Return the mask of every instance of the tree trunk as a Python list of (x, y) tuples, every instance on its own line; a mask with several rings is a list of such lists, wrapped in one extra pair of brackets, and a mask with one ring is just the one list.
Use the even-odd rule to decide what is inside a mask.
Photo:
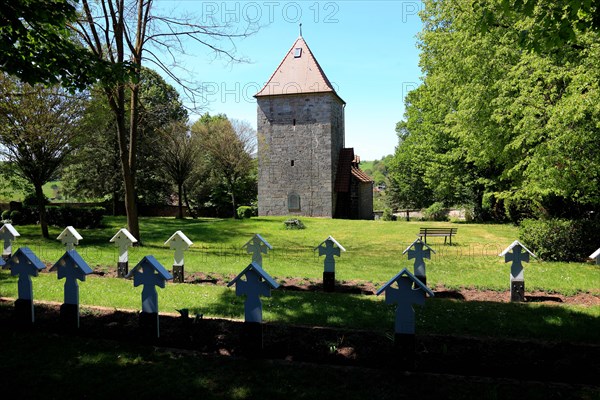
[(238, 218), (237, 213), (236, 201), (233, 185), (231, 185), (230, 188), (231, 197), (233, 210), (233, 218), (236, 219)]
[(49, 238), (46, 210), (45, 207), (45, 197), (43, 193), (42, 185), (36, 183), (34, 185), (37, 202), (39, 216), (39, 220), (43, 238)]
[(196, 219), (197, 217), (197, 210), (194, 210), (191, 206), (188, 197), (186, 188), (183, 185), (183, 194), (185, 203), (189, 213), (190, 213), (193, 219)]
[(134, 177), (127, 162), (123, 166), (123, 173), (125, 188), (125, 206), (127, 217), (128, 230), (138, 241), (138, 243), (141, 243), (136, 199)]
[(180, 182), (178, 185), (178, 213), (176, 218), (179, 219), (183, 219), (183, 203), (182, 205), (183, 199), (182, 200), (183, 192), (183, 186)]
[(118, 212), (118, 193), (115, 191), (113, 191), (112, 196), (112, 214), (113, 216), (117, 216)]
[[(136, 198), (134, 170), (130, 166), (130, 151), (131, 143), (127, 144), (126, 135), (127, 131), (125, 125), (125, 107), (118, 109), (117, 128), (119, 144), (119, 152), (123, 176), (125, 192), (125, 207), (127, 218), (128, 231), (138, 240), (138, 244), (141, 244)], [(124, 98), (124, 94), (120, 92), (123, 90), (119, 88), (119, 104)]]

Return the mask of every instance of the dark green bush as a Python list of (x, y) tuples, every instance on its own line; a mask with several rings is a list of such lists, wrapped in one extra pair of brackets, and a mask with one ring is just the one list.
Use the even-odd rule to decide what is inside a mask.
[(239, 219), (250, 218), (258, 215), (257, 207), (253, 206), (241, 206), (237, 208), (237, 218)]
[(2, 220), (6, 220), (10, 219), (11, 210), (4, 210), (1, 215)]
[[(31, 192), (26, 195), (22, 202), (23, 206), (25, 206), (34, 207), (38, 205), (38, 201), (37, 197), (35, 193)], [(43, 200), (45, 205), (48, 205), (50, 202), (48, 198), (44, 196), (44, 200)]]
[(391, 209), (387, 208), (385, 209), (384, 210), (381, 219), (384, 221), (396, 221), (397, 219), (396, 215), (394, 215)]
[(521, 222), (519, 230), (519, 237), (522, 243), (526, 246), (540, 258), (547, 261), (583, 261), (600, 246), (600, 221), (596, 220), (582, 220), (552, 219), (544, 220), (526, 219)]
[(441, 202), (434, 203), (423, 212), (423, 218), (428, 221), (449, 221), (448, 215), (448, 211)]
[(10, 220), (11, 220), (13, 224), (17, 225), (19, 224), (23, 224), (22, 212), (18, 210), (14, 210), (10, 212)]
[[(72, 226), (78, 228), (97, 228), (102, 226), (102, 218), (105, 213), (105, 209), (101, 207), (79, 207), (57, 206), (47, 206), (46, 211), (47, 224), (62, 228), (68, 226)], [(39, 216), (37, 207), (23, 207), (22, 214), (18, 222), (13, 222), (20, 224), (36, 224), (39, 220)]]

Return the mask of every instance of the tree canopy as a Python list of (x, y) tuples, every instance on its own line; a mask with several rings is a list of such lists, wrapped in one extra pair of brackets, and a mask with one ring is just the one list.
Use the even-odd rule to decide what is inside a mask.
[(256, 177), (257, 165), (252, 156), (254, 152), (256, 141), (256, 132), (247, 122), (228, 118), (223, 114), (213, 115), (206, 113), (191, 126), (191, 134), (196, 137), (200, 155), (204, 161), (202, 181), (208, 178), (208, 187), (201, 184), (196, 188), (196, 198), (204, 198), (211, 197), (213, 203), (224, 203), (219, 198), (221, 193), (229, 197), (229, 212), (222, 209), (221, 213), (228, 215), (237, 216), (236, 210), (238, 205), (255, 200), (257, 189)]
[[(595, 6), (581, 6), (576, 14), (551, 2), (515, 2), (515, 7), (506, 7), (507, 1), (501, 0), (486, 2), (427, 0), (421, 16), (425, 26), (419, 36), (420, 65), (424, 75), (422, 85), (407, 95), (405, 117), (398, 127), (399, 140), (394, 159), (391, 176), (403, 202), (421, 204), (443, 201), (448, 205), (471, 203), (481, 218), (499, 202), (513, 219), (529, 214), (547, 215), (581, 214), (600, 205), (600, 155), (594, 150), (600, 145), (599, 116), (600, 50), (597, 26), (590, 13)], [(539, 30), (542, 23), (561, 25), (552, 30)], [(557, 19), (552, 24), (544, 18)], [(568, 6), (576, 8), (574, 1)]]
[(117, 65), (112, 65), (96, 57), (73, 38), (68, 25), (77, 19), (77, 9), (74, 2), (67, 0), (12, 0), (2, 2), (0, 9), (0, 69), (29, 84), (60, 84), (64, 87), (80, 90), (101, 79), (112, 81), (122, 79), (129, 69), (127, 62)]
[(0, 154), (8, 161), (14, 164), (16, 172), (32, 184), (34, 188), (38, 206), (41, 230), (44, 237), (49, 238), (45, 209), (45, 197), (41, 187), (53, 178), (68, 156), (77, 145), (81, 132), (81, 121), (85, 106), (85, 96), (66, 93), (64, 89), (57, 86), (48, 88), (38, 84), (33, 86), (21, 82), (5, 74), (0, 74)]

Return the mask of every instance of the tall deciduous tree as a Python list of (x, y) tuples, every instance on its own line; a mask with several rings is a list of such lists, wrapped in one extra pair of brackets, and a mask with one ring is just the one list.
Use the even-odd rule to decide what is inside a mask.
[(192, 136), (189, 131), (189, 127), (184, 122), (175, 122), (165, 126), (161, 131), (161, 136), (163, 147), (163, 151), (161, 155), (161, 164), (163, 169), (175, 184), (177, 188), (178, 198), (178, 211), (177, 218), (180, 219), (184, 218), (183, 211), (184, 184), (192, 176), (199, 152), (199, 147), (195, 136)]
[(192, 133), (198, 137), (200, 145), (200, 151), (207, 155), (212, 166), (212, 172), (219, 177), (224, 184), (230, 197), (233, 214), (235, 217), (237, 206), (237, 199), (242, 188), (238, 185), (251, 174), (253, 167), (252, 155), (255, 148), (256, 133), (247, 121), (229, 120), (221, 116), (211, 117), (206, 114), (192, 125)]
[[(115, 127), (115, 118), (108, 105), (105, 96), (97, 90), (92, 90), (92, 100), (86, 111), (84, 121), (87, 139), (83, 145), (74, 155), (75, 162), (66, 169), (63, 178), (65, 189), (69, 194), (97, 198), (112, 198), (114, 211), (120, 209), (119, 204), (124, 198), (123, 180), (120, 176), (119, 148)], [(136, 199), (146, 204), (163, 204), (172, 195), (172, 183), (160, 170), (165, 139), (160, 133), (161, 127), (174, 123), (185, 123), (187, 119), (187, 112), (180, 99), (178, 92), (154, 71), (143, 67), (140, 78), (140, 113), (138, 155), (143, 161), (138, 167), (137, 172)]]
[[(486, 2), (426, 0), (422, 16), (424, 27), (419, 35), (421, 52), (420, 63), (424, 75), (423, 84), (407, 96), (404, 131), (396, 153), (396, 165), (410, 170), (411, 174), (396, 170), (401, 179), (419, 175), (432, 195), (431, 201), (444, 201), (450, 205), (470, 201), (479, 210), (488, 198), (501, 199), (509, 211), (532, 211), (549, 213), (580, 212), (600, 204), (599, 174), (600, 156), (587, 149), (597, 148), (600, 135), (596, 123), (599, 111), (595, 105), (599, 96), (598, 35), (592, 24), (580, 25), (590, 17), (588, 5), (568, 23), (561, 20), (559, 25), (570, 26), (568, 37), (559, 40), (564, 46), (552, 46), (537, 27), (548, 14), (551, 19), (558, 13), (568, 19), (572, 17), (570, 9), (576, 6), (571, 1), (564, 9), (555, 2), (520, 2), (514, 7), (504, 7), (508, 1), (501, 0)], [(482, 29), (482, 9), (499, 11), (497, 16)], [(540, 46), (526, 45), (537, 39)], [(532, 34), (525, 43), (522, 36)]]
[[(247, 30), (237, 34), (226, 22), (218, 23), (201, 24), (188, 17), (179, 18), (171, 13), (162, 15), (154, 8), (153, 0), (101, 0), (97, 3), (82, 0), (81, 14), (82, 18), (73, 27), (87, 47), (101, 60), (107, 60), (114, 65), (122, 65), (129, 61), (134, 67), (131, 80), (126, 84), (104, 84), (104, 91), (111, 109), (115, 117), (120, 159), (125, 189), (125, 202), (129, 231), (140, 240), (140, 236), (136, 196), (136, 179), (140, 115), (140, 76), (142, 65), (149, 62), (155, 64), (178, 83), (186, 85), (186, 81), (174, 73), (174, 69), (161, 60), (160, 54), (173, 55), (173, 52), (183, 51), (183, 39), (193, 40), (209, 48), (231, 60), (235, 60), (232, 49), (225, 47), (231, 45), (231, 38), (247, 36)], [(189, 94), (194, 94), (193, 87), (187, 86)], [(129, 124), (127, 124), (127, 102), (129, 106)]]
[(65, 159), (75, 147), (77, 138), (81, 133), (80, 122), (84, 109), (84, 100), (82, 96), (69, 94), (59, 87), (46, 88), (40, 85), (32, 86), (21, 83), (4, 74), (0, 76), (0, 141), (2, 153), (8, 161), (16, 165), (19, 173), (33, 185), (37, 199), (42, 236), (49, 237), (46, 215), (45, 202), (42, 186), (53, 178)]

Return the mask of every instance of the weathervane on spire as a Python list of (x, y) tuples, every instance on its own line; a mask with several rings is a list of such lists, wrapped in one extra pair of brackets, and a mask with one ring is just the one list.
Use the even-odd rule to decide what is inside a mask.
[(300, 38), (301, 36), (302, 38), (302, 23), (299, 23)]

